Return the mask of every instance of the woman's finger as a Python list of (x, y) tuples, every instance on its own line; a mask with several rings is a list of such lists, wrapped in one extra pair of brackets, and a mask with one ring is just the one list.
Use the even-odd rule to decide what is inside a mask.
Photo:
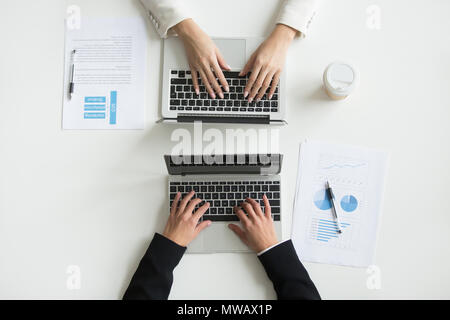
[(247, 217), (242, 209), (236, 206), (233, 208), (236, 214), (243, 225), (247, 225), (249, 222), (249, 221), (248, 217)]
[(190, 67), (192, 80), (194, 89), (197, 95), (199, 94), (198, 74), (196, 70), (196, 69), (191, 66)]
[(209, 202), (205, 202), (201, 207), (196, 210), (193, 216), (194, 219), (196, 223), (198, 222), (203, 215), (209, 208), (210, 207), (210, 203)]
[(246, 198), (246, 201), (250, 203), (252, 206), (254, 211), (257, 215), (262, 216), (264, 215), (262, 211), (259, 203), (253, 199), (249, 198)]
[(252, 55), (240, 73), (239, 76), (245, 76), (252, 68), (253, 67), (255, 54), (252, 54)]
[(244, 90), (244, 98), (248, 98), (247, 97), (250, 92), (251, 88), (252, 88), (254, 83), (256, 80), (261, 69), (261, 65), (257, 65), (254, 65), (251, 71), (251, 74), (247, 82), (246, 86)]
[(265, 206), (264, 211), (264, 215), (267, 217), (271, 217), (271, 209), (269, 201), (266, 195), (264, 194), (263, 196), (264, 208)]
[(203, 69), (199, 69), (199, 71), (203, 84), (205, 87), (209, 95), (214, 99), (216, 98), (215, 94), (210, 84), (207, 76), (204, 70)]
[(269, 70), (265, 67), (260, 70), (260, 71), (257, 78), (254, 83), (250, 92), (248, 101), (251, 102), (252, 102), (254, 98), (258, 93), (267, 75)]
[(259, 90), (257, 95), (255, 99), (257, 102), (260, 101), (266, 92), (271, 82), (274, 75), (274, 72), (268, 72), (266, 76), (264, 81), (260, 89)]
[(198, 198), (196, 198), (191, 200), (184, 211), (184, 215), (185, 214), (193, 215), (192, 214), (195, 208), (195, 206), (201, 202), (202, 202), (202, 200)]
[(216, 47), (216, 54), (218, 63), (220, 67), (221, 68), (225, 70), (229, 70), (231, 69), (229, 65), (226, 62), (219, 50)]
[(179, 200), (181, 196), (181, 193), (179, 192), (178, 191), (173, 201), (170, 212), (170, 215), (175, 215), (177, 208)]
[(183, 213), (187, 204), (188, 203), (195, 193), (192, 189), (184, 198), (183, 198), (178, 208), (177, 213), (179, 215)]
[(222, 86), (226, 92), (229, 92), (229, 86), (221, 69), (218, 63), (217, 63), (215, 64), (214, 65), (214, 71), (215, 75), (219, 80)]
[(224, 97), (223, 93), (216, 79), (216, 77), (212, 71), (210, 66), (208, 66), (204, 70), (208, 78), (209, 83), (211, 84), (214, 90), (221, 99), (225, 98)]
[(256, 214), (254, 210), (253, 209), (252, 204), (251, 206), (248, 202), (245, 202), (241, 203), (241, 208), (242, 206), (247, 214), (248, 214), (248, 218), (251, 220), (255, 220), (256, 216)]
[(271, 87), (268, 95), (268, 99), (271, 99), (274, 93), (279, 82), (280, 78), (281, 71), (278, 71), (274, 76), (272, 80)]
[(245, 232), (238, 226), (234, 224), (229, 224), (228, 227), (240, 238), (243, 243), (247, 245), (247, 239), (245, 235)]
[(208, 221), (204, 221), (197, 225), (195, 229), (196, 236), (204, 229), (210, 225), (211, 223), (211, 221), (207, 220)]

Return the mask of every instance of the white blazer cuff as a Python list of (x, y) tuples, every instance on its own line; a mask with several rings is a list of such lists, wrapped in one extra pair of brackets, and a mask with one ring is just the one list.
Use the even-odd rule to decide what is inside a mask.
[(311, 24), (314, 17), (316, 13), (317, 7), (317, 0), (309, 0), (297, 1), (287, 0), (284, 5), (280, 13), (278, 18), (277, 23), (286, 25), (298, 31), (297, 36), (305, 37), (308, 33)]
[(174, 0), (167, 1), (153, 0), (140, 0), (146, 9), (149, 15), (151, 21), (156, 29), (158, 33), (162, 38), (166, 38), (171, 35), (177, 35), (171, 28), (180, 22), (191, 17), (187, 9), (183, 5), (182, 1)]

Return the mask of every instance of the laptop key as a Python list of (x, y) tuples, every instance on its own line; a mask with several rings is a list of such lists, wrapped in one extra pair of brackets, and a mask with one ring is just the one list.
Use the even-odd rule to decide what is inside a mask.
[(272, 206), (275, 207), (279, 207), (280, 205), (280, 200), (274, 200), (273, 199), (269, 200), (269, 201), (271, 208)]
[(278, 185), (269, 185), (269, 190), (272, 191), (280, 191), (280, 186)]
[[(212, 221), (239, 221), (239, 219), (236, 215), (232, 214), (228, 215), (220, 215), (214, 214), (216, 215), (204, 215), (203, 217), (203, 221), (209, 220)], [(215, 207), (214, 209), (216, 209)]]
[(172, 78), (171, 80), (171, 84), (183, 84), (183, 85), (187, 83), (186, 79), (182, 79)]

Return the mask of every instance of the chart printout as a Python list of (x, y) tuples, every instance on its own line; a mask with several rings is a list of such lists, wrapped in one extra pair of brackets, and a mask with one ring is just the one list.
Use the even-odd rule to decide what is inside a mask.
[[(87, 18), (82, 20), (78, 29), (66, 27), (64, 88), (63, 111), (63, 129), (144, 129), (145, 90), (146, 30), (145, 22), (138, 18)], [(72, 96), (69, 90), (72, 79), (74, 86)]]
[[(292, 232), (292, 240), (299, 256), (305, 261), (364, 267), (373, 263), (378, 225), (381, 207), (388, 156), (385, 152), (350, 146), (336, 145), (313, 141), (309, 141), (301, 144), (300, 151), (296, 194), (294, 208)], [(335, 196), (334, 200), (342, 233), (338, 232), (337, 224), (332, 212), (332, 202), (325, 187), (328, 180)]]

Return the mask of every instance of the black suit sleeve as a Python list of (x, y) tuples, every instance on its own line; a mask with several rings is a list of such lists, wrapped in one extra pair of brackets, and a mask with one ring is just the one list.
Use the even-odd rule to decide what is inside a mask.
[(149, 246), (145, 254), (141, 260), (137, 269), (131, 280), (130, 284), (124, 295), (123, 299), (127, 300), (150, 299), (162, 300), (168, 298), (173, 281), (173, 271), (181, 259), (187, 247), (180, 246), (174, 242), (159, 234), (155, 233), (154, 237)]
[(278, 299), (283, 300), (298, 299), (319, 300), (321, 298), (314, 284), (310, 278), (306, 270), (300, 261), (293, 246), (292, 241), (288, 240), (278, 245), (264, 253), (258, 257), (265, 269), (268, 276), (273, 283)]

